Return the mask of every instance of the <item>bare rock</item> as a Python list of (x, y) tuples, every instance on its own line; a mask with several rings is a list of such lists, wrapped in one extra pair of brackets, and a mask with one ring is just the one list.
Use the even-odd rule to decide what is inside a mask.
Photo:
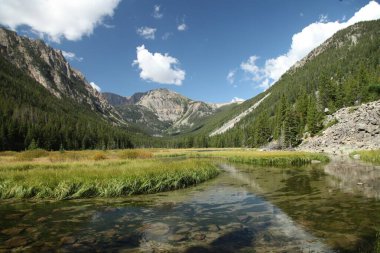
[(380, 100), (369, 103), (353, 107), (342, 108), (333, 114), (327, 117), (325, 126), (334, 119), (338, 122), (324, 130), (321, 135), (307, 138), (306, 137), (297, 149), (300, 150), (318, 152), (325, 152), (335, 154), (349, 153), (355, 150), (366, 149), (380, 149)]

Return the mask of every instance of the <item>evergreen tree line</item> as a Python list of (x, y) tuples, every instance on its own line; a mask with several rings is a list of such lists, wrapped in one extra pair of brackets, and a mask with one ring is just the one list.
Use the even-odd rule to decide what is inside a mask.
[[(324, 51), (307, 62), (301, 67), (291, 70), (284, 74), (278, 82), (264, 93), (246, 102), (244, 108), (257, 102), (267, 93), (272, 93), (260, 105), (260, 106), (238, 123), (235, 127), (223, 134), (208, 138), (208, 133), (202, 133), (199, 137), (195, 134), (176, 139), (172, 145), (182, 147), (260, 147), (275, 139), (282, 148), (295, 147), (300, 143), (303, 137), (317, 135), (323, 128), (323, 121), (327, 115), (333, 113), (342, 107), (353, 106), (363, 103), (380, 99), (380, 20), (358, 23), (355, 28), (350, 27), (338, 32), (329, 43)], [(220, 122), (220, 126), (226, 122)]]
[[(283, 148), (297, 146), (303, 137), (317, 135), (323, 128), (323, 121), (326, 115), (333, 113), (338, 109), (380, 99), (380, 20), (358, 23), (356, 29), (348, 28), (337, 33), (324, 51), (307, 62), (303, 66), (289, 71), (273, 86), (264, 93), (225, 113), (228, 117), (217, 118), (219, 127), (232, 117), (231, 113), (239, 113), (238, 109), (244, 110), (261, 99), (265, 94), (271, 93), (257, 108), (226, 133), (209, 138), (209, 132), (217, 127), (216, 119), (206, 123), (196, 131), (175, 137), (157, 138), (145, 135), (131, 128), (115, 126), (98, 114), (68, 98), (58, 99), (31, 78), (0, 56), (0, 150), (23, 150), (29, 147), (37, 147), (50, 150), (67, 149), (104, 149), (142, 147), (159, 147), (178, 148), (201, 147), (260, 147), (275, 139)], [(360, 34), (354, 41), (349, 38), (356, 34)]]
[[(351, 40), (353, 34), (358, 34), (357, 30), (349, 28), (337, 33), (326, 50), (300, 67), (287, 72), (276, 84), (265, 92), (271, 94), (256, 110), (245, 118), (234, 128), (222, 135), (213, 137), (209, 141), (219, 147), (239, 147), (243, 146), (254, 147), (259, 147), (273, 140), (277, 140), (283, 148), (297, 146), (303, 137), (315, 135), (323, 129), (323, 121), (327, 115), (333, 113), (342, 107), (353, 106), (380, 99), (380, 20), (357, 24), (360, 35), (356, 42)], [(253, 100), (252, 104), (261, 98), (265, 94)]]
[(133, 147), (130, 136), (130, 134), (127, 130), (112, 126), (99, 115), (89, 109), (80, 107), (73, 101), (68, 98), (59, 99), (52, 95), (43, 87), (6, 60), (0, 56), (0, 150), (23, 150), (29, 147), (37, 147), (49, 150), (68, 149), (94, 149), (129, 148)]

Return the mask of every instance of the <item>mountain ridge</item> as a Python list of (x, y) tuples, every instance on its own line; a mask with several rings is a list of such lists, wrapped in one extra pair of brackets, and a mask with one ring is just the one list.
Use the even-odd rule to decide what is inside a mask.
[(94, 111), (98, 112), (114, 122), (120, 124), (125, 124), (118, 113), (101, 95), (102, 94), (92, 87), (81, 72), (71, 67), (63, 55), (61, 50), (54, 49), (41, 40), (35, 40), (22, 36), (17, 35), (17, 33), (0, 27), (0, 52), (3, 57), (22, 70), (48, 90), (53, 95), (60, 99), (67, 97), (75, 101), (80, 104), (86, 104)]
[[(114, 93), (106, 92), (102, 94), (108, 102), (116, 108), (126, 121), (141, 125), (144, 124), (150, 133), (157, 135), (164, 134), (174, 134), (181, 133), (182, 130), (189, 130), (201, 120), (211, 116), (217, 112), (219, 108), (229, 104), (222, 105), (193, 100), (167, 88), (159, 88), (143, 92), (139, 92), (129, 96), (121, 96)], [(135, 115), (133, 115), (132, 110), (135, 110)]]

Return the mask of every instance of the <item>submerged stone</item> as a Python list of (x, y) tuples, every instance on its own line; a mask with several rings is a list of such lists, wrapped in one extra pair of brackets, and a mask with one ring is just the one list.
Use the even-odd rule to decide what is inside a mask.
[(6, 247), (15, 248), (27, 245), (28, 243), (28, 239), (22, 236), (15, 236), (5, 242)]
[(76, 242), (76, 238), (72, 236), (64, 236), (66, 237), (62, 237), (60, 241), (60, 242), (62, 245), (65, 244), (72, 244)]
[(1, 233), (2, 233), (9, 236), (14, 236), (20, 234), (23, 230), (24, 232), (24, 228), (12, 227), (14, 228), (10, 228), (2, 230)]
[(168, 240), (171, 241), (177, 242), (186, 240), (187, 238), (188, 237), (182, 234), (174, 234), (176, 235), (172, 235), (168, 237)]
[(170, 229), (168, 225), (164, 223), (160, 222), (156, 222), (158, 223), (147, 224), (143, 230), (144, 232), (159, 236), (166, 235), (169, 231)]

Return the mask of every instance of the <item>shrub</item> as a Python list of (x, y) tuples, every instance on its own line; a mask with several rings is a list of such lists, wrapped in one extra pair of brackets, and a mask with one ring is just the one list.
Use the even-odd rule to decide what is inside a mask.
[(140, 158), (141, 159), (152, 158), (153, 156), (152, 152), (151, 152), (144, 150), (125, 150), (121, 152), (118, 155), (120, 159), (136, 159)]
[(95, 154), (93, 158), (95, 161), (103, 160), (107, 158), (105, 154), (102, 152), (99, 152), (95, 153)]

